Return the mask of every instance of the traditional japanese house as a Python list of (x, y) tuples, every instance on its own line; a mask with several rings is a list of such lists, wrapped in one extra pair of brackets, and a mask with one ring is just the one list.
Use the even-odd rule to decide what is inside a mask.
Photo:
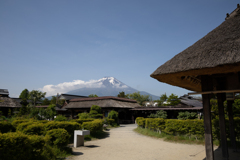
[[(206, 160), (213, 160), (214, 158), (212, 138), (212, 133), (210, 99), (213, 94), (217, 94), (219, 115), (222, 155), (223, 159), (228, 159), (229, 156), (226, 136), (224, 110), (223, 102), (226, 100), (226, 93), (232, 93), (233, 96), (236, 92), (240, 93), (240, 8), (238, 4), (236, 9), (231, 14), (227, 14), (224, 22), (201, 39), (183, 51), (178, 54), (155, 70), (150, 76), (160, 81), (175, 86), (181, 87), (195, 92), (191, 94), (202, 94), (203, 102), (203, 108), (205, 131)], [(230, 134), (232, 146), (236, 149), (236, 145), (233, 120), (232, 106), (233, 100), (228, 100), (228, 107), (230, 130)]]
[(110, 96), (106, 96), (107, 97), (82, 98), (72, 99), (71, 99), (67, 105), (62, 108), (64, 108), (70, 110), (71, 110), (72, 116), (73, 117), (75, 118), (76, 117), (78, 113), (87, 112), (89, 112), (92, 105), (97, 105), (101, 107), (103, 112), (103, 117), (107, 117), (109, 112), (112, 110), (114, 110), (118, 112), (119, 114), (119, 123), (133, 123), (134, 121), (133, 117), (132, 116), (132, 111), (129, 110), (136, 107), (140, 107), (140, 106), (137, 102), (137, 101), (130, 99), (115, 97)]
[(2, 111), (2, 114), (5, 116), (7, 116), (10, 111), (12, 115), (13, 114), (13, 110), (16, 108), (20, 108), (21, 106), (21, 104), (13, 99), (9, 97), (9, 93), (7, 89), (0, 89), (0, 111)]

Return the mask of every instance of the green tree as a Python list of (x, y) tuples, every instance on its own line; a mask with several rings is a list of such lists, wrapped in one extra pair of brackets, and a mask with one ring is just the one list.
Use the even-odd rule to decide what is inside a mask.
[(52, 104), (48, 106), (46, 110), (45, 117), (45, 118), (53, 120), (54, 118), (55, 115), (56, 117), (56, 110), (55, 109), (56, 105), (54, 104)]
[(100, 107), (96, 105), (92, 105), (91, 109), (90, 110), (89, 115), (93, 118), (102, 118), (103, 114), (102, 116), (102, 112), (101, 107)]
[(128, 95), (124, 94), (126, 93), (122, 91), (123, 92), (118, 92), (120, 93), (116, 96), (119, 97), (124, 98), (128, 98)]
[(32, 100), (32, 101), (35, 107), (36, 103), (37, 102), (41, 100), (41, 99), (45, 97), (46, 93), (47, 92), (43, 92), (36, 90), (31, 90), (33, 91), (29, 92), (29, 98), (28, 99)]
[(147, 101), (151, 100), (150, 99), (149, 95), (141, 95), (140, 92), (135, 92), (131, 94), (127, 94), (127, 96), (131, 99), (133, 99), (136, 100), (142, 107), (143, 103), (143, 102)]
[(91, 94), (87, 97), (92, 97), (90, 98), (95, 97), (99, 97), (95, 94)]
[(151, 115), (147, 117), (149, 118), (161, 118), (166, 119), (167, 117), (167, 112), (162, 110), (158, 111), (157, 110), (156, 114), (149, 114)]
[(57, 115), (57, 117), (53, 120), (56, 121), (67, 121), (67, 118), (63, 115)]
[(118, 124), (118, 112), (117, 112), (113, 110), (112, 109), (109, 113), (107, 118), (110, 119), (114, 119), (116, 124), (117, 122)]
[(192, 119), (197, 119), (198, 117), (196, 112), (191, 112), (185, 111), (187, 112), (179, 112), (178, 116), (176, 117), (181, 120)]
[(170, 106), (175, 106), (180, 103), (180, 101), (177, 95), (176, 95), (172, 93), (168, 98), (167, 101), (169, 104), (166, 104)]
[(19, 97), (19, 98), (24, 99), (26, 99), (26, 101), (29, 97), (29, 93), (28, 89), (24, 89), (21, 93)]
[(155, 102), (158, 102), (158, 106), (163, 106), (164, 105), (163, 102), (167, 101), (168, 98), (166, 94), (167, 93), (161, 95), (159, 100), (155, 100)]
[(88, 119), (92, 117), (88, 114), (90, 113), (88, 113), (82, 112), (84, 113), (79, 113), (78, 115), (79, 119)]
[(57, 99), (56, 96), (52, 96), (50, 103), (51, 104), (58, 104), (56, 103)]
[(50, 100), (46, 98), (44, 98), (43, 102), (42, 100), (42, 105), (50, 105)]

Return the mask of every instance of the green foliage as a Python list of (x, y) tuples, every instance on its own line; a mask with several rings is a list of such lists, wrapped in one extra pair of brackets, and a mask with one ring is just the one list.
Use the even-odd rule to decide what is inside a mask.
[(44, 98), (43, 102), (42, 100), (42, 105), (50, 105), (50, 103), (51, 101), (46, 98)]
[(174, 106), (180, 103), (180, 99), (179, 101), (178, 96), (172, 93), (168, 98), (167, 101), (169, 104), (167, 105), (171, 106)]
[(163, 104), (163, 102), (167, 101), (168, 98), (166, 94), (167, 93), (163, 94), (160, 96), (160, 100), (157, 100), (158, 104), (158, 106), (162, 106)]
[(50, 145), (56, 146), (60, 148), (62, 148), (66, 147), (69, 141), (70, 136), (66, 130), (64, 129), (60, 129), (60, 128), (58, 129), (54, 129), (50, 130), (45, 134), (48, 136), (50, 136), (50, 141), (49, 139)]
[(12, 123), (12, 125), (15, 127), (13, 128), (17, 128), (19, 124), (28, 122), (30, 121), (26, 119), (22, 119), (20, 120), (14, 120)]
[(56, 110), (55, 109), (56, 105), (52, 104), (48, 106), (45, 113), (44, 117), (48, 119), (52, 119), (53, 121), (55, 114), (56, 116)]
[(23, 122), (17, 125), (19, 126), (16, 127), (16, 131), (23, 132), (24, 129), (28, 127), (27, 126), (31, 125), (35, 123), (36, 123), (38, 122), (30, 121), (26, 121), (28, 122)]
[(233, 113), (235, 117), (240, 117), (240, 99), (235, 99), (233, 105)]
[(56, 121), (67, 121), (67, 118), (63, 115), (57, 115), (57, 117), (53, 120)]
[(56, 96), (52, 96), (52, 100), (51, 98), (50, 104), (58, 104), (62, 106), (65, 102), (65, 100), (63, 99), (58, 99), (58, 101)]
[(20, 98), (23, 100), (23, 99), (27, 100), (29, 97), (29, 93), (28, 89), (24, 89), (21, 93), (19, 97)]
[(5, 121), (0, 121), (0, 133), (14, 132), (15, 131), (15, 127), (10, 123)]
[(80, 124), (82, 124), (84, 122), (90, 122), (94, 120), (95, 119), (89, 118), (87, 119), (74, 119), (70, 121), (75, 122), (76, 122)]
[(6, 119), (5, 115), (4, 117), (1, 110), (0, 112), (0, 121), (2, 121)]
[(141, 95), (140, 92), (136, 92), (134, 93), (126, 95), (131, 99), (133, 99), (137, 101), (142, 107), (143, 103), (143, 102), (147, 101), (151, 100), (150, 99), (149, 95)]
[(95, 119), (94, 121), (90, 122), (83, 122), (82, 127), (83, 128), (86, 130), (90, 130), (90, 132), (98, 131), (102, 131), (103, 124), (103, 120), (99, 119)]
[(128, 98), (128, 95), (124, 94), (126, 93), (122, 91), (123, 92), (118, 92), (120, 93), (116, 96), (119, 97), (124, 98)]
[[(115, 123), (118, 124), (118, 112), (117, 112), (113, 110), (112, 109), (109, 113), (107, 118), (110, 119), (114, 119)], [(115, 125), (115, 124), (114, 123), (114, 125)]]
[(27, 106), (28, 103), (26, 99), (23, 99), (21, 103), (22, 105), (22, 107), (20, 109), (19, 116), (21, 116), (25, 115), (29, 113), (29, 110)]
[(1, 134), (0, 132), (0, 154), (1, 152), (0, 160), (22, 160), (31, 160), (31, 145), (30, 141), (26, 135), (22, 133), (10, 132), (9, 133)]
[(165, 128), (165, 120), (162, 118), (146, 118), (145, 121), (145, 127), (151, 130), (157, 131), (158, 132), (162, 132)]
[(87, 97), (93, 97), (91, 98), (95, 97), (99, 97), (95, 94), (91, 94)]
[(110, 119), (108, 118), (103, 121), (107, 122), (105, 123), (111, 126), (115, 126), (114, 127), (118, 125), (115, 121), (114, 119)]
[(136, 119), (136, 123), (137, 123), (139, 127), (144, 128), (145, 128), (145, 118), (141, 117), (137, 117)]
[(198, 118), (197, 113), (195, 112), (189, 112), (185, 111), (187, 112), (179, 112), (179, 115), (177, 117), (178, 119), (183, 120), (190, 119), (194, 119)]
[(102, 118), (103, 117), (101, 107), (100, 107), (96, 105), (92, 105), (91, 109), (90, 110), (89, 115), (93, 118)]
[(88, 114), (90, 113), (88, 113), (82, 112), (84, 113), (79, 113), (78, 115), (79, 119), (88, 119), (92, 117)]
[(56, 156), (52, 154), (46, 154), (49, 153), (49, 149), (46, 146), (44, 137), (35, 135), (31, 136), (18, 132), (8, 132), (10, 133), (1, 134), (0, 132), (0, 154), (1, 152), (0, 160), (27, 160), (33, 160), (31, 159), (40, 160), (51, 160), (56, 158)]
[(30, 135), (43, 135), (45, 132), (45, 128), (43, 124), (41, 123), (36, 122), (34, 123), (30, 124), (32, 125), (27, 125), (26, 128), (25, 128), (21, 131), (25, 134)]
[(61, 122), (57, 121), (51, 121), (49, 122), (44, 124), (44, 126), (47, 132), (48, 131), (54, 129), (62, 128), (63, 129), (67, 130), (67, 131), (71, 136), (72, 139), (74, 135), (74, 130), (77, 130), (81, 129), (81, 125), (80, 124), (76, 122), (72, 122), (62, 121)]
[(43, 98), (45, 97), (46, 93), (47, 92), (42, 92), (37, 90), (33, 90), (30, 92), (29, 93), (28, 99), (32, 100), (32, 101), (35, 107), (37, 101), (39, 101)]
[(157, 110), (156, 114), (152, 114), (149, 116), (147, 117), (150, 118), (161, 118), (166, 119), (167, 117), (167, 112), (162, 110), (158, 111)]

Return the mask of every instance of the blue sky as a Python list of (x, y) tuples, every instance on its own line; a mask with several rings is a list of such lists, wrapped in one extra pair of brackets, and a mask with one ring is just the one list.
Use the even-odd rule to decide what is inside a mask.
[(168, 60), (197, 41), (219, 25), (224, 21), (226, 14), (232, 12), (240, 1), (234, 0), (170, 0), (166, 1), (158, 0), (76, 0), (50, 0), (32, 1), (20, 0), (0, 0), (0, 61), (1, 65), (0, 70), (0, 88), (8, 89), (11, 97), (18, 97), (22, 90), (26, 88), (30, 90), (42, 88), (46, 85), (56, 85), (60, 83), (76, 80), (86, 81), (99, 79), (106, 76), (111, 76), (136, 89), (150, 93), (159, 96), (164, 93), (182, 95), (190, 91), (162, 83), (150, 77), (151, 73)]

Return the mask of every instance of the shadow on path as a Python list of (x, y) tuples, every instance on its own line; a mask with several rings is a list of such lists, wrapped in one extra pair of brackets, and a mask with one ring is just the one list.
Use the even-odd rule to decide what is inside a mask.
[[(229, 150), (228, 148), (229, 156), (229, 160), (239, 160), (240, 158), (240, 154), (239, 150), (236, 152), (232, 151), (234, 150), (230, 148)], [(218, 147), (215, 151), (214, 149), (214, 159), (219, 160), (223, 159), (222, 158), (222, 148)], [(202, 160), (206, 160), (206, 158), (205, 158)]]

